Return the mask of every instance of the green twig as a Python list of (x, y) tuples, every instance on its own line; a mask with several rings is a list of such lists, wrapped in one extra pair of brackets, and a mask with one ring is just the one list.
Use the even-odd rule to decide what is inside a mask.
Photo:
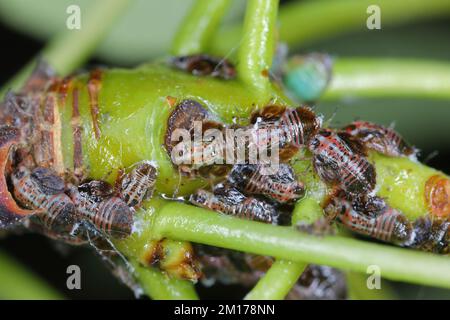
[(323, 264), (338, 268), (365, 273), (369, 265), (379, 265), (383, 277), (394, 280), (450, 288), (450, 260), (446, 257), (415, 251), (334, 236), (316, 237), (296, 231), (289, 227), (273, 226), (222, 215), (206, 210), (179, 203), (169, 203), (163, 206), (153, 218), (153, 223), (147, 226), (146, 232), (163, 237), (194, 242), (262, 255), (272, 256), (277, 258), (301, 262), (306, 261), (317, 264)]
[[(86, 18), (82, 21), (81, 30), (65, 30), (59, 33), (43, 50), (39, 55), (49, 63), (54, 68), (56, 72), (62, 75), (68, 74), (83, 64), (94, 50), (110, 29), (116, 20), (129, 4), (132, 0), (96, 0), (86, 11)], [(35, 59), (33, 59), (12, 79), (4, 86), (0, 92), (1, 98), (7, 90), (11, 89), (18, 90), (35, 66)]]
[(275, 261), (271, 268), (266, 273), (258, 282), (254, 288), (246, 295), (245, 300), (279, 300), (284, 299), (287, 294), (295, 284), (300, 276), (303, 272), (307, 264), (303, 263), (295, 262), (280, 259)]
[(17, 262), (0, 251), (0, 299), (15, 299), (20, 300), (24, 299), (41, 300), (47, 300), (64, 299), (61, 295), (47, 284)]
[[(367, 11), (368, 6), (375, 4), (381, 8), (381, 16), (382, 28), (392, 25), (402, 24), (417, 20), (440, 16), (448, 16), (450, 12), (450, 2), (446, 0), (431, 0), (427, 1), (409, 0), (405, 11), (405, 0), (379, 0), (375, 2), (371, 0), (316, 0), (314, 1), (299, 1), (280, 7), (279, 22), (280, 28), (279, 39), (291, 46), (304, 46), (325, 38), (329, 38), (349, 31), (366, 29), (366, 21), (369, 15)], [(234, 25), (223, 29), (214, 38), (210, 48), (213, 53), (223, 55), (227, 54), (234, 47), (238, 44), (242, 31), (242, 25)]]
[(176, 279), (167, 275), (160, 271), (153, 268), (144, 267), (132, 259), (131, 262), (135, 269), (136, 277), (145, 293), (151, 298), (159, 300), (197, 300), (198, 297), (191, 282)]
[(276, 22), (278, 7), (278, 0), (249, 0), (247, 7), (241, 42), (239, 50), (238, 73), (239, 77), (248, 85), (262, 92), (268, 92), (268, 87), (270, 84), (268, 73), (272, 63), (276, 43), (275, 36)]
[(189, 13), (181, 24), (177, 33), (174, 39), (172, 50), (172, 54), (177, 55), (186, 55), (203, 52), (210, 41), (219, 24), (221, 19), (225, 13), (230, 1), (228, 0), (197, 0)]
[(354, 96), (375, 97), (386, 97), (390, 96), (399, 97), (410, 97), (440, 99), (450, 99), (450, 64), (443, 62), (420, 60), (390, 59), (339, 58), (335, 60), (333, 71), (333, 77), (329, 87), (325, 93), (323, 99), (335, 99)]
[[(274, 263), (268, 271), (259, 281), (255, 287), (250, 291), (246, 297), (246, 299), (263, 299), (267, 300), (276, 299), (283, 299), (289, 292), (307, 266), (307, 262), (294, 262), (278, 259)], [(322, 217), (322, 210), (315, 200), (307, 196), (296, 204), (292, 218), (292, 223), (295, 227), (296, 223), (302, 222), (306, 224), (310, 224)]]

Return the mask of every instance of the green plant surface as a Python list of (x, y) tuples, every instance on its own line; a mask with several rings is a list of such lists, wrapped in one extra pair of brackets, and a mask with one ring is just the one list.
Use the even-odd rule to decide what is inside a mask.
[(62, 295), (52, 288), (44, 281), (36, 276), (36, 275), (3, 252), (0, 252), (0, 299), (29, 300), (57, 300), (64, 299)]
[(450, 288), (450, 276), (448, 272), (450, 265), (450, 261), (447, 257), (421, 252), (335, 236), (318, 237), (299, 232), (289, 227), (273, 226), (257, 222), (248, 221), (216, 213), (180, 203), (168, 202), (160, 208), (152, 218), (152, 222), (144, 227), (145, 232), (156, 236), (188, 241), (262, 255), (267, 255), (282, 259), (300, 262), (307, 261), (311, 263), (327, 265), (345, 270), (354, 271), (364, 273), (369, 265), (378, 265), (382, 271), (382, 276), (387, 279)]
[(295, 284), (303, 272), (307, 264), (280, 259), (275, 261), (271, 267), (255, 286), (245, 297), (246, 300), (282, 300)]
[(271, 67), (276, 43), (275, 32), (279, 0), (248, 0), (246, 14), (243, 29), (243, 36), (241, 40), (238, 55), (239, 62), (237, 66), (238, 77), (249, 87), (253, 87), (260, 91), (260, 94), (267, 94), (271, 87), (269, 79), (269, 70)]
[(152, 268), (144, 267), (139, 263), (135, 261), (131, 261), (132, 264), (135, 270), (135, 275), (137, 280), (146, 294), (153, 299), (160, 300), (197, 300), (198, 298), (192, 283), (174, 278), (170, 277), (159, 270)]

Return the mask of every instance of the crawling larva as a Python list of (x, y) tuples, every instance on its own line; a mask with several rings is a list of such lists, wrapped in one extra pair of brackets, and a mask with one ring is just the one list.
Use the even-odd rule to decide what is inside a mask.
[(39, 167), (30, 172), (27, 168), (21, 166), (12, 174), (12, 183), (14, 187), (14, 195), (19, 203), (28, 208), (34, 210), (47, 228), (55, 232), (66, 233), (70, 231), (76, 220), (75, 211), (75, 207), (71, 200), (64, 192), (64, 182), (52, 172), (48, 169)]
[(232, 184), (246, 193), (251, 194), (259, 194), (278, 202), (283, 203), (292, 203), (299, 199), (303, 196), (305, 191), (303, 183), (299, 182), (296, 178), (292, 168), (286, 164), (280, 164), (278, 168), (274, 174), (263, 174), (263, 168), (259, 165), (235, 165), (228, 176), (228, 181)]
[(225, 79), (233, 79), (236, 75), (236, 71), (232, 63), (225, 59), (202, 54), (197, 55), (181, 56), (171, 58), (169, 63), (175, 67), (179, 69), (190, 73), (197, 76), (210, 76)]
[(134, 207), (142, 203), (146, 199), (152, 197), (154, 186), (156, 182), (156, 177), (157, 173), (155, 167), (149, 163), (140, 163), (128, 174), (122, 179), (121, 188), (121, 196), (125, 201), (128, 206)]
[(376, 182), (376, 176), (375, 169), (371, 163), (366, 159), (363, 146), (346, 133), (332, 131), (327, 129), (323, 129), (310, 141), (309, 148), (313, 155), (313, 165), (318, 175), (326, 182), (335, 185), (342, 189), (350, 195), (357, 195), (370, 193), (374, 189)]
[(214, 193), (200, 189), (190, 197), (190, 202), (195, 205), (222, 213), (239, 217), (245, 219), (277, 224), (278, 214), (275, 208), (271, 205), (261, 200), (251, 197), (247, 197), (235, 188), (229, 186), (219, 185), (214, 189)]
[(70, 195), (72, 200), (81, 219), (86, 219), (94, 224), (100, 230), (116, 238), (122, 238), (128, 236), (131, 232), (133, 221), (133, 212), (127, 204), (119, 197), (112, 195), (112, 187), (107, 183), (99, 181), (92, 181), (87, 183), (82, 184), (77, 188), (73, 186), (70, 190)]
[(407, 156), (415, 156), (416, 150), (407, 144), (403, 138), (395, 131), (393, 129), (369, 122), (363, 121), (356, 121), (343, 128), (346, 132), (359, 139), (368, 149), (372, 149), (379, 152), (392, 157)]

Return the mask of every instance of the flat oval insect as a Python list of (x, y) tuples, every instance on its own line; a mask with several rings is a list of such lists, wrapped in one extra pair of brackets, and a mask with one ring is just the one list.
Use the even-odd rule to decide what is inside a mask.
[(259, 194), (280, 203), (292, 203), (298, 200), (303, 196), (305, 191), (303, 183), (299, 182), (296, 178), (292, 168), (286, 164), (280, 164), (275, 174), (265, 174), (261, 165), (235, 165), (228, 176), (228, 181), (239, 189), (248, 194)]
[(275, 106), (271, 105), (266, 107), (252, 115), (252, 122), (257, 123), (258, 121), (271, 123), (273, 128), (279, 130), (280, 137), (279, 138), (281, 146), (291, 145), (298, 148), (307, 146), (310, 140), (322, 126), (322, 118), (317, 116), (310, 107), (305, 105), (295, 108), (288, 108)]
[(410, 221), (401, 213), (391, 208), (387, 207), (381, 212), (374, 214), (366, 213), (355, 210), (351, 202), (339, 196), (332, 196), (324, 206), (324, 212), (328, 219), (334, 220), (353, 231), (366, 236), (386, 242), (392, 243), (405, 246), (409, 246), (413, 240), (413, 227)]
[(127, 175), (122, 179), (121, 188), (121, 197), (125, 202), (128, 206), (133, 207), (141, 205), (144, 200), (149, 198), (152, 196), (154, 188), (156, 181), (157, 171), (155, 167), (149, 163), (144, 163), (139, 164)]
[(73, 203), (69, 197), (64, 193), (64, 182), (50, 170), (45, 168), (37, 168), (31, 171), (21, 165), (13, 174), (11, 178), (14, 190), (14, 195), (17, 201), (18, 201), (27, 208), (37, 210), (37, 214), (47, 228), (56, 232), (70, 232), (75, 222), (75, 208)]
[(195, 54), (197, 55), (180, 56), (171, 58), (169, 62), (170, 64), (179, 69), (190, 73), (197, 76), (210, 76), (219, 78), (227, 80), (235, 78), (236, 74), (236, 70), (232, 63), (227, 60), (223, 58), (213, 57), (208, 55), (202, 54)]
[(98, 229), (115, 238), (123, 238), (131, 234), (133, 222), (133, 212), (127, 204), (119, 197), (111, 195), (110, 191), (112, 187), (104, 186), (107, 184), (96, 181), (92, 181), (81, 185), (77, 189), (74, 185), (70, 189), (70, 196), (75, 206), (77, 212), (81, 220), (85, 219), (95, 225)]
[(410, 246), (424, 251), (432, 252), (440, 254), (449, 254), (450, 252), (449, 246), (450, 236), (450, 218), (439, 219), (433, 218), (429, 216), (419, 217), (413, 224), (414, 228), (414, 241)]
[(244, 219), (276, 224), (278, 219), (278, 214), (275, 208), (271, 205), (261, 200), (251, 197), (247, 197), (235, 188), (220, 185), (214, 189), (214, 193), (201, 189), (191, 196), (189, 200), (194, 205), (205, 208), (225, 214), (236, 216)]
[(337, 133), (327, 129), (323, 129), (309, 142), (309, 149), (313, 155), (313, 165), (320, 178), (326, 182), (338, 186), (349, 194), (355, 196), (370, 193), (374, 189), (376, 182), (376, 176), (375, 169), (371, 163), (366, 159), (363, 147), (359, 143), (346, 133), (339, 132)]
[(417, 150), (408, 145), (402, 137), (395, 131), (393, 129), (369, 122), (363, 121), (355, 121), (344, 128), (344, 131), (359, 139), (369, 149), (371, 149), (392, 157), (409, 156), (415, 156)]

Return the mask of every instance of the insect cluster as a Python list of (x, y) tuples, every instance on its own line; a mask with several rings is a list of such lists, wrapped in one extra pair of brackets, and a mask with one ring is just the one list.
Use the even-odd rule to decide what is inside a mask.
[[(73, 99), (73, 115), (72, 119), (74, 144), (73, 167), (69, 168), (64, 166), (61, 149), (61, 121), (58, 109), (61, 105), (60, 99), (64, 99), (67, 94), (67, 84), (70, 78), (57, 79), (47, 66), (42, 62), (19, 93), (8, 93), (0, 111), (0, 174), (1, 211), (0, 216), (0, 226), (4, 228), (20, 223), (33, 230), (42, 232), (48, 236), (74, 244), (80, 244), (106, 237), (123, 238), (131, 234), (135, 209), (152, 194), (157, 175), (156, 168), (146, 160), (137, 164), (127, 173), (120, 177), (115, 186), (101, 180), (89, 180), (82, 165), (81, 138), (77, 98)], [(100, 72), (94, 70), (88, 85), (92, 109), (98, 108), (98, 89)], [(74, 90), (74, 97), (78, 91)]]
[[(364, 121), (356, 121), (341, 129), (335, 130), (322, 127), (322, 119), (308, 106), (293, 108), (271, 105), (253, 114), (248, 126), (228, 126), (234, 128), (246, 129), (251, 132), (250, 137), (244, 142), (245, 154), (244, 163), (231, 165), (231, 169), (218, 171), (227, 172), (225, 180), (210, 191), (200, 190), (189, 198), (192, 204), (223, 213), (269, 223), (279, 223), (280, 208), (286, 205), (291, 205), (304, 196), (305, 186), (295, 175), (289, 161), (299, 149), (304, 148), (312, 154), (312, 163), (315, 173), (332, 189), (323, 205), (325, 216), (331, 221), (335, 221), (355, 232), (378, 240), (403, 246), (441, 253), (448, 253), (448, 231), (450, 223), (446, 216), (439, 217), (439, 208), (436, 204), (430, 207), (434, 217), (428, 216), (411, 222), (399, 211), (391, 207), (381, 198), (375, 195), (376, 179), (376, 171), (374, 165), (368, 160), (368, 151), (373, 150), (390, 157), (409, 157), (415, 160), (416, 150), (408, 145), (400, 135), (390, 128)], [(249, 150), (252, 145), (269, 149), (274, 139), (258, 139), (261, 130), (270, 130), (277, 134), (276, 142), (279, 152), (279, 158), (282, 162), (276, 172), (271, 174), (263, 174), (263, 164), (254, 164), (250, 162)], [(171, 126), (175, 123), (192, 132), (192, 115), (189, 110), (194, 110), (197, 122), (210, 123), (212, 118), (199, 102), (191, 100), (184, 100), (176, 107), (169, 119), (168, 135), (171, 131)], [(191, 170), (184, 168), (185, 172), (193, 172), (202, 174), (202, 169), (214, 170), (228, 165), (212, 164), (204, 167), (191, 165)], [(434, 178), (433, 190), (443, 189), (446, 179)], [(192, 66), (186, 69), (185, 65), (175, 64), (176, 67), (188, 72), (192, 72)], [(198, 57), (184, 57), (183, 61), (191, 60), (198, 66)], [(227, 124), (214, 125), (224, 132)], [(189, 155), (206, 148), (207, 142)], [(228, 147), (222, 141), (219, 149), (224, 150)], [(208, 72), (200, 72), (203, 76)], [(214, 70), (222, 69), (217, 66)], [(170, 146), (166, 144), (168, 151)], [(433, 199), (440, 197), (435, 195)]]
[[(248, 124), (244, 125), (222, 123), (196, 100), (186, 99), (177, 104), (168, 118), (164, 146), (171, 160), (183, 175), (210, 177), (211, 187), (198, 190), (185, 201), (190, 204), (237, 217), (277, 225), (290, 224), (292, 208), (308, 191), (307, 185), (295, 174), (291, 161), (300, 150), (306, 150), (316, 174), (329, 188), (328, 196), (322, 205), (327, 224), (336, 222), (359, 234), (401, 246), (448, 254), (449, 206), (445, 196), (450, 194), (450, 181), (438, 175), (431, 177), (425, 187), (425, 197), (433, 215), (410, 221), (400, 211), (390, 207), (383, 199), (375, 195), (376, 171), (368, 156), (368, 150), (373, 150), (390, 157), (415, 157), (416, 150), (408, 145), (394, 130), (367, 122), (357, 121), (339, 130), (324, 128), (320, 117), (307, 105), (295, 108), (271, 105), (253, 113)], [(29, 229), (72, 244), (90, 243), (97, 247), (105, 245), (104, 240), (126, 238), (133, 232), (135, 211), (153, 194), (158, 173), (155, 165), (146, 158), (129, 168), (119, 168), (123, 173), (111, 184), (101, 179), (90, 179), (83, 152), (85, 133), (83, 128), (80, 89), (75, 86), (70, 89), (71, 77), (58, 79), (45, 64), (41, 63), (20, 92), (7, 94), (0, 110), (0, 229), (20, 224)], [(217, 280), (228, 283), (253, 284), (272, 264), (272, 259), (201, 246), (195, 248), (207, 282)], [(310, 266), (290, 295), (296, 297), (336, 298), (345, 296), (342, 273), (334, 269), (320, 266)], [(234, 66), (226, 60), (201, 55), (170, 58), (169, 65), (197, 76), (209, 76), (226, 80), (236, 77)], [(89, 75), (86, 86), (93, 138), (98, 142), (103, 133), (100, 126), (99, 95), (102, 84), (102, 71), (94, 70)], [(60, 110), (70, 93), (72, 106), (69, 133), (73, 149), (69, 160), (61, 145), (63, 128)], [(161, 239), (148, 254), (149, 264), (163, 266), (167, 239)], [(268, 160), (276, 159), (276, 163), (251, 161), (254, 150), (264, 150)], [(201, 144), (189, 143), (198, 134), (195, 123), (201, 123)], [(179, 128), (188, 133), (181, 142), (173, 138)], [(248, 132), (242, 137), (230, 136), (230, 130)], [(184, 277), (197, 279), (200, 273), (192, 268), (194, 274)], [(243, 161), (228, 163), (225, 158), (229, 156)], [(219, 141), (211, 130), (227, 138)], [(229, 150), (228, 141), (239, 148)], [(198, 157), (202, 162), (189, 161)]]

